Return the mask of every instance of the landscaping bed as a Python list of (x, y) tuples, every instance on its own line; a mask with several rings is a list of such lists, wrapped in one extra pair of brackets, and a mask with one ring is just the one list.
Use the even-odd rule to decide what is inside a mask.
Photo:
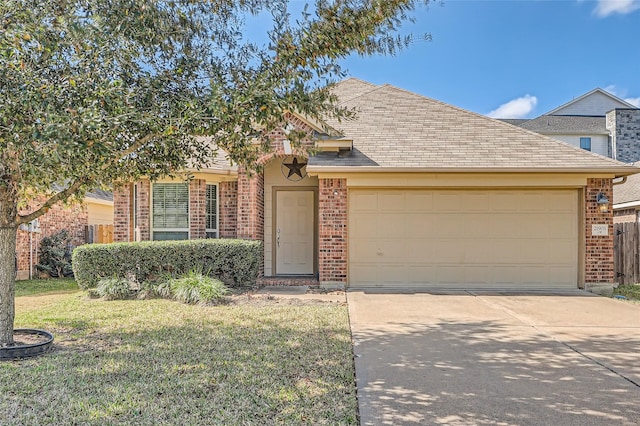
[(163, 299), (110, 301), (88, 298), (84, 292), (52, 296), (52, 301), (32, 308), (28, 305), (19, 305), (15, 327), (25, 326), (48, 329), (56, 336), (53, 352), (43, 357), (0, 363), (0, 404), (5, 424), (137, 424), (357, 424), (357, 408), (347, 306), (339, 303), (298, 303), (261, 296), (235, 295), (227, 304), (216, 306), (194, 306)]

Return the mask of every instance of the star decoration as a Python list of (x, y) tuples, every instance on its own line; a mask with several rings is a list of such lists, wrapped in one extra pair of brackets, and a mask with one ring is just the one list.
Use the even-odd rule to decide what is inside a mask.
[(300, 178), (304, 178), (302, 170), (307, 164), (308, 163), (298, 162), (298, 160), (295, 156), (292, 161), (292, 163), (288, 164), (287, 163), (283, 163), (283, 165), (289, 169), (288, 173), (287, 178), (292, 178), (290, 177), (297, 174)]

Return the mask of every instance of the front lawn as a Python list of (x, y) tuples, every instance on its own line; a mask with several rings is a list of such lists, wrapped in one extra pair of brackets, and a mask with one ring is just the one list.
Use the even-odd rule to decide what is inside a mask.
[(357, 408), (347, 306), (335, 304), (310, 304), (254, 299), (239, 303), (213, 307), (191, 306), (168, 300), (133, 300), (108, 302), (87, 298), (85, 293), (51, 295), (49, 303), (30, 304), (31, 297), (17, 299), (16, 327), (44, 328), (56, 335), (56, 347), (53, 353), (34, 359), (0, 363), (0, 409), (4, 424), (17, 425), (52, 424), (133, 424), (137, 425), (176, 424), (357, 424)]
[(45, 294), (50, 293), (59, 293), (79, 291), (79, 287), (73, 279), (64, 278), (66, 279), (37, 279), (16, 281), (16, 297)]

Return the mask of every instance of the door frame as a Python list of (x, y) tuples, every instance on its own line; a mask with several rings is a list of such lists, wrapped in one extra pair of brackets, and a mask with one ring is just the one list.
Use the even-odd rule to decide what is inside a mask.
[(313, 191), (313, 210), (312, 214), (313, 218), (313, 272), (309, 275), (318, 276), (318, 187), (312, 186), (272, 186), (272, 241), (272, 276), (291, 276), (288, 274), (280, 275), (277, 270), (277, 210), (278, 206), (277, 197), (277, 192), (282, 191)]

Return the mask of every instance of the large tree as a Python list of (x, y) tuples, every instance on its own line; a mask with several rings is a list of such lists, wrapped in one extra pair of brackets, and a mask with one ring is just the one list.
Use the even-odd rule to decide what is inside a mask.
[[(3, 0), (0, 9), (0, 347), (13, 344), (14, 298), (14, 259), (17, 228), (45, 213), (55, 203), (83, 196), (86, 190), (145, 175), (153, 179), (190, 165), (205, 165), (213, 153), (211, 147), (196, 135), (208, 135), (238, 163), (250, 167), (269, 142), (261, 136), (282, 122), (287, 111), (296, 111), (310, 117), (347, 116), (351, 113), (337, 107), (329, 89), (330, 83), (344, 76), (338, 62), (350, 54), (391, 54), (410, 40), (397, 36), (396, 29), (415, 8), (417, 0), (320, 0), (292, 16), (287, 0), (40, 0)], [(267, 23), (263, 41), (249, 38), (246, 26)], [(21, 215), (22, 206), (40, 200), (36, 208)], [(57, 194), (49, 192), (55, 182), (66, 188)]]

